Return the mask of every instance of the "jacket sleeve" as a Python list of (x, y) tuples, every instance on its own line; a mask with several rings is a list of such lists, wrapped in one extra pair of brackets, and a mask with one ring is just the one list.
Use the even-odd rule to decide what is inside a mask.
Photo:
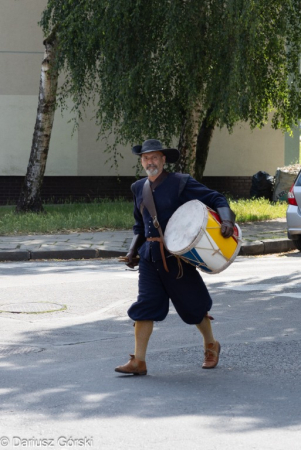
[(145, 235), (144, 225), (143, 218), (138, 206), (137, 201), (135, 190), (135, 182), (131, 187), (131, 188), (133, 195), (134, 205), (134, 209), (133, 213), (134, 215), (135, 223), (133, 227), (133, 231), (135, 235)]
[(191, 177), (189, 177), (185, 186), (185, 187), (180, 195), (180, 199), (181, 203), (185, 203), (188, 201), (197, 199), (199, 200), (209, 207), (216, 211), (217, 208), (226, 207), (230, 208), (226, 199), (223, 195), (216, 191), (208, 188)]

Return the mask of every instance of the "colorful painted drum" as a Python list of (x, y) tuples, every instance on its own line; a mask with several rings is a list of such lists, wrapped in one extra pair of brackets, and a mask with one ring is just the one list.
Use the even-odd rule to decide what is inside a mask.
[(179, 207), (169, 220), (164, 233), (165, 246), (169, 252), (196, 266), (201, 270), (207, 273), (212, 274), (218, 273), (224, 270), (232, 263), (239, 252), (241, 245), (242, 235), (239, 226), (235, 224), (233, 237), (228, 238), (224, 238), (221, 233), (221, 221), (218, 214), (198, 200), (192, 200)]

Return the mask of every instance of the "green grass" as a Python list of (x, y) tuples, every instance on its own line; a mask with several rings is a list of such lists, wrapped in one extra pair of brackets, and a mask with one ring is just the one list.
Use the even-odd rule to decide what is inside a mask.
[(119, 200), (117, 201), (104, 201), (86, 204), (82, 203), (51, 205), (43, 205), (47, 214), (39, 214), (29, 213), (16, 215), (14, 212), (15, 206), (6, 206), (0, 207), (0, 235), (31, 234), (41, 234), (62, 233), (72, 231), (100, 231), (106, 229), (130, 229), (133, 224), (133, 203), (126, 201)]
[(286, 202), (281, 202), (273, 203), (263, 198), (257, 199), (250, 199), (240, 200), (236, 201), (232, 200), (229, 201), (231, 209), (235, 212), (236, 216), (236, 221), (239, 222), (258, 221), (274, 219), (279, 218), (283, 218), (286, 216), (287, 204)]
[[(106, 229), (131, 229), (133, 224), (133, 206), (132, 202), (121, 200), (114, 201), (103, 201), (86, 204), (82, 203), (53, 205), (45, 205), (46, 214), (37, 214), (29, 213), (17, 215), (14, 212), (15, 206), (4, 206), (0, 207), (0, 235), (35, 234), (44, 234), (61, 233), (73, 231), (100, 231)], [(287, 207), (287, 203), (278, 203), (274, 204), (264, 199), (257, 199), (255, 200), (230, 200), (230, 205), (237, 217), (235, 221), (240, 222), (263, 220), (285, 217)]]

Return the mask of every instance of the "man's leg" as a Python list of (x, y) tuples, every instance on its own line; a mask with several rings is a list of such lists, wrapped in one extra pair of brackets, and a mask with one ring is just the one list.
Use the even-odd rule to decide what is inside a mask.
[(203, 337), (204, 341), (204, 347), (205, 349), (207, 345), (214, 344), (215, 342), (211, 325), (211, 322), (209, 317), (207, 314), (200, 323), (196, 325)]
[(128, 374), (146, 375), (147, 371), (145, 360), (147, 347), (153, 328), (153, 321), (160, 321), (164, 320), (168, 312), (169, 306), (169, 298), (160, 279), (155, 263), (149, 262), (140, 257), (139, 270), (139, 293), (137, 301), (129, 308), (128, 313), (130, 317), (135, 323), (135, 353), (131, 357), (130, 361), (125, 365), (116, 367), (115, 371)]
[(160, 276), (162, 277), (166, 290), (182, 320), (188, 324), (195, 324), (202, 334), (204, 339), (205, 358), (202, 367), (206, 369), (213, 368), (217, 365), (220, 351), (220, 344), (215, 340), (213, 335), (208, 312), (211, 308), (212, 302), (210, 295), (198, 271), (192, 265), (182, 262), (183, 274), (182, 278), (177, 278), (178, 270), (178, 264), (176, 258), (168, 259), (169, 274), (160, 269)]
[(153, 330), (153, 321), (144, 320), (142, 321), (136, 321), (135, 324), (135, 358), (140, 361), (145, 361), (146, 353), (148, 342)]
[(117, 372), (126, 374), (143, 375), (147, 375), (147, 370), (145, 361), (146, 353), (148, 342), (152, 332), (153, 328), (153, 321), (144, 320), (140, 321), (135, 321), (135, 351), (134, 355), (130, 355), (131, 359), (125, 365), (116, 367), (115, 370)]

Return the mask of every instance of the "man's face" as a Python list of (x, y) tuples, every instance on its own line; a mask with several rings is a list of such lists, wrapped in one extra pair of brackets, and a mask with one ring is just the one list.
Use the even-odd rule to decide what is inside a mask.
[(141, 163), (146, 172), (148, 176), (153, 177), (159, 175), (163, 170), (166, 158), (161, 151), (155, 151), (153, 152), (147, 153), (141, 156)]

